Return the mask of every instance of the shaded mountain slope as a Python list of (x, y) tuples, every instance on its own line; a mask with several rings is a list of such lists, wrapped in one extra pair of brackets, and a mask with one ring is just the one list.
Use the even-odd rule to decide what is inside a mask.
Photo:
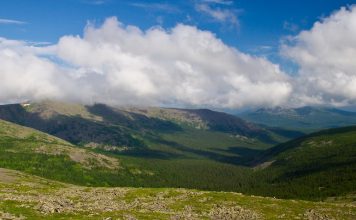
[(120, 162), (117, 158), (110, 157), (83, 149), (78, 148), (71, 144), (63, 140), (35, 130), (30, 128), (23, 127), (6, 121), (0, 120), (0, 167), (5, 167), (20, 170), (54, 179), (70, 182), (77, 182), (83, 184), (92, 184), (98, 182), (92, 178), (96, 175), (97, 177), (101, 175), (115, 173), (122, 168)]
[(134, 146), (138, 147), (143, 146), (142, 142), (134, 137), (132, 133), (128, 128), (120, 126), (116, 126), (112, 123), (108, 123), (101, 117), (90, 113), (84, 106), (73, 104), (52, 102), (48, 101), (49, 102), (38, 103), (31, 105), (25, 107), (19, 104), (0, 106), (0, 118), (18, 124), (34, 128), (66, 140), (74, 144), (88, 145), (93, 145), (100, 144), (114, 146)]
[(137, 112), (155, 118), (159, 118), (175, 122), (179, 124), (192, 126), (198, 129), (207, 129), (217, 131), (232, 133), (238, 133), (242, 135), (251, 136), (255, 135), (264, 130), (262, 128), (252, 123), (249, 123), (235, 116), (226, 113), (213, 111), (208, 109), (185, 109), (163, 108), (154, 108), (149, 108), (142, 109), (136, 108), (128, 108), (129, 111)]
[(236, 138), (242, 140), (252, 139), (268, 144), (274, 144), (295, 137), (300, 136), (301, 133), (284, 131), (270, 130), (245, 121), (237, 117), (225, 113), (202, 109), (198, 110), (176, 109), (152, 108), (141, 109), (137, 108), (115, 108), (100, 104), (96, 104), (92, 106), (85, 106), (77, 104), (52, 101), (45, 101), (38, 103), (32, 103), (24, 105), (17, 104), (0, 106), (0, 119), (10, 121), (22, 125), (34, 128), (66, 140), (72, 143), (92, 147), (106, 149), (121, 150), (130, 148), (136, 151), (140, 148), (147, 148), (147, 141), (160, 139), (161, 134), (184, 132), (188, 132), (201, 130), (206, 131), (218, 132), (236, 136)]
[[(259, 171), (262, 175), (267, 176), (268, 181), (275, 187), (270, 190), (271, 194), (283, 194), (287, 197), (291, 195), (303, 194), (303, 198), (322, 198), (335, 196), (345, 194), (352, 192), (356, 192), (356, 126), (354, 127), (348, 127), (326, 130), (309, 135), (274, 147), (265, 151), (260, 159), (260, 168), (267, 167)], [(280, 193), (275, 191), (281, 190)]]
[(156, 108), (153, 107), (149, 108), (126, 108), (129, 112), (134, 112), (145, 115), (152, 118), (158, 118), (174, 122), (182, 126), (186, 126), (201, 130), (207, 130), (221, 132), (231, 134), (243, 138), (253, 138), (272, 144), (283, 141), (284, 140), (302, 136), (302, 132), (279, 128), (272, 128), (265, 126), (261, 126), (247, 121), (240, 118), (239, 117), (222, 112), (213, 111), (208, 109), (186, 109), (164, 108)]

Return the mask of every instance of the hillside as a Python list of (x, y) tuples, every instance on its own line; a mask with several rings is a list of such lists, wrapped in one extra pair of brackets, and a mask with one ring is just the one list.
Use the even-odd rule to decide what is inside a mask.
[(97, 184), (99, 181), (102, 185), (105, 180), (96, 180), (102, 175), (110, 176), (122, 169), (120, 161), (116, 158), (111, 157), (79, 148), (63, 140), (38, 131), (1, 120), (0, 121), (0, 167), (9, 168), (19, 170), (53, 179), (69, 182), (73, 182), (85, 185)]
[(237, 115), (246, 120), (259, 124), (261, 124), (272, 127), (279, 127), (287, 129), (298, 130), (308, 132), (315, 131), (328, 128), (348, 126), (356, 124), (356, 113), (342, 110), (334, 108), (314, 107), (305, 106), (307, 107), (295, 108), (283, 108), (279, 107), (275, 108), (264, 108), (253, 111), (245, 112)]
[(266, 177), (267, 182), (274, 186), (266, 195), (272, 195), (276, 194), (286, 197), (292, 197), (296, 195), (300, 197), (308, 199), (313, 198), (323, 198), (337, 196), (356, 191), (356, 127), (345, 127), (335, 129), (325, 130), (279, 145), (265, 151), (260, 159), (257, 172), (261, 175)]
[(137, 157), (167, 159), (182, 158), (191, 159), (204, 159), (226, 163), (243, 164), (253, 156), (253, 152), (271, 147), (275, 144), (300, 136), (301, 133), (280, 129), (273, 129), (263, 128), (252, 123), (247, 122), (239, 118), (225, 113), (202, 109), (198, 110), (154, 108), (115, 108), (100, 104), (90, 106), (52, 101), (45, 101), (37, 103), (5, 105), (0, 106), (0, 119), (36, 129), (65, 140), (75, 145), (92, 149), (99, 152), (121, 155), (137, 158)]
[(244, 195), (236, 193), (212, 192), (182, 189), (164, 188), (160, 189), (152, 188), (97, 188), (83, 187), (56, 182), (10, 170), (0, 168), (0, 219), (128, 219), (256, 219), (353, 219), (356, 215), (356, 207), (354, 203), (350, 203), (346, 200), (335, 203), (326, 202), (320, 203), (295, 200), (283, 200)]
[[(240, 163), (246, 153), (242, 152), (240, 156), (228, 152), (210, 153), (198, 149), (203, 141), (192, 143), (197, 148), (187, 148), (181, 145), (175, 147), (182, 148), (181, 152), (186, 151), (186, 155), (169, 153), (152, 149), (138, 153), (134, 152), (129, 153), (110, 152), (89, 148), (83, 148), (36, 130), (0, 120), (0, 167), (18, 170), (55, 180), (82, 185), (99, 186), (181, 187), (216, 190), (238, 191), (241, 186), (247, 187), (248, 183), (247, 178), (250, 172), (247, 168), (236, 166), (230, 163)], [(222, 139), (229, 138), (225, 135), (211, 133), (205, 141), (210, 141), (211, 147)], [(225, 147), (237, 142), (232, 137), (224, 142)], [(181, 137), (181, 141), (190, 140), (190, 137)], [(195, 133), (194, 135), (202, 135)]]
[[(33, 122), (41, 118), (35, 126), (59, 126), (53, 131), (64, 131), (56, 134), (66, 134), (67, 128), (73, 133), (73, 137), (78, 137), (78, 145), (75, 141), (69, 142), (39, 131), (0, 120), (0, 167), (9, 168), (68, 183), (91, 186), (172, 187), (220, 191), (234, 191), (253, 195), (274, 196), (280, 198), (299, 198), (311, 200), (322, 200), (355, 192), (355, 158), (356, 132), (354, 128), (339, 129), (317, 133), (275, 146), (275, 147), (256, 138), (248, 138), (226, 132), (216, 131), (209, 128), (199, 129), (157, 117), (140, 114), (130, 111), (125, 111), (132, 116), (121, 118), (109, 113), (103, 114), (107, 119), (88, 111), (80, 105), (71, 106), (75, 111), (59, 105), (56, 111), (50, 111), (42, 105), (37, 104), (31, 106), (11, 105), (2, 108), (2, 115), (18, 120), (19, 124)], [(125, 146), (115, 146), (107, 143), (83, 144), (81, 138), (85, 137), (81, 128), (86, 128), (88, 120), (92, 125), (86, 132), (94, 131), (93, 142), (100, 131), (105, 133), (111, 125), (114, 133), (118, 127), (130, 137), (138, 141), (141, 145)], [(171, 130), (158, 130), (163, 126), (168, 126)], [(101, 112), (109, 107), (99, 105)], [(66, 124), (72, 117), (76, 118), (70, 124)], [(24, 117), (14, 117), (10, 114), (21, 116), (20, 111)], [(105, 137), (110, 139), (110, 135)]]
[(153, 118), (159, 118), (161, 119), (175, 122), (181, 125), (187, 125), (199, 129), (211, 130), (216, 131), (226, 132), (238, 134), (246, 136), (258, 136), (264, 129), (252, 123), (247, 122), (237, 117), (230, 115), (226, 113), (213, 111), (208, 109), (185, 109), (163, 108), (155, 108), (151, 107), (142, 109), (138, 108), (126, 108), (128, 111), (146, 115), (147, 116)]
[[(43, 154), (49, 157), (63, 157), (65, 160), (70, 159), (74, 163), (78, 163), (82, 167), (88, 169), (98, 167), (116, 170), (120, 168), (119, 161), (116, 159), (99, 154), (83, 149), (81, 149), (63, 140), (30, 128), (23, 127), (6, 121), (0, 120), (0, 146), (2, 153), (2, 157), (1, 164), (7, 163), (4, 161), (11, 161), (9, 157), (17, 155)], [(12, 164), (19, 162), (15, 160)]]
[(37, 103), (5, 105), (0, 105), (0, 119), (10, 121), (18, 124), (37, 129), (66, 140), (74, 144), (87, 145), (98, 145), (98, 147), (108, 146), (115, 147), (144, 147), (143, 135), (151, 136), (156, 134), (183, 131), (187, 128), (191, 130), (199, 130), (225, 133), (230, 135), (234, 135), (243, 139), (255, 139), (270, 144), (274, 144), (300, 135), (300, 133), (290, 132), (281, 132), (256, 125), (245, 121), (235, 116), (221, 112), (217, 112), (205, 109), (199, 109), (195, 110), (189, 109), (146, 108), (116, 108), (100, 104), (89, 106), (71, 103), (64, 103), (50, 100)]

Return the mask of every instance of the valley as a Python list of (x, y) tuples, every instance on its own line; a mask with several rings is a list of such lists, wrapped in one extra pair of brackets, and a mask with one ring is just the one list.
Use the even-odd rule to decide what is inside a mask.
[[(41, 191), (44, 186), (31, 190), (42, 199), (51, 203), (40, 207), (47, 207), (45, 211), (41, 210), (38, 205), (28, 205), (27, 219), (35, 219), (42, 215), (50, 215), (56, 218), (85, 215), (89, 214), (93, 219), (104, 216), (140, 216), (153, 216), (164, 219), (168, 216), (189, 216), (198, 218), (214, 218), (210, 215), (243, 215), (242, 219), (273, 219), (277, 216), (297, 216), (304, 218), (309, 215), (323, 216), (327, 219), (339, 212), (345, 214), (345, 219), (352, 219), (355, 214), (354, 197), (356, 190), (356, 126), (331, 129), (305, 135), (298, 131), (271, 128), (252, 123), (228, 114), (207, 110), (116, 108), (103, 105), (86, 106), (52, 101), (46, 101), (39, 103), (7, 105), (0, 106), (0, 166), (7, 175), (3, 175), (2, 181), (12, 180), (12, 176), (26, 176), (26, 181), (47, 181), (49, 186), (56, 185), (55, 189)], [(17, 213), (19, 203), (33, 202), (34, 198), (28, 195), (26, 191), (16, 191), (19, 197), (7, 198), (1, 203), (2, 213)], [(80, 200), (93, 194), (100, 197), (120, 196), (120, 203), (117, 199), (108, 201), (113, 208), (109, 211), (104, 208), (96, 209), (90, 205), (82, 207)], [(71, 208), (62, 207), (62, 202), (54, 199), (59, 192), (64, 193), (63, 201), (70, 202)], [(335, 205), (349, 203), (348, 210), (325, 208)], [(203, 207), (193, 202), (200, 199), (212, 201)], [(266, 207), (277, 205), (281, 209), (291, 210), (284, 213)], [(219, 207), (214, 207), (223, 197), (226, 204)], [(135, 195), (131, 203), (127, 203), (126, 195)], [(262, 203), (253, 209), (248, 209), (250, 203)], [(72, 193), (78, 195), (76, 199), (69, 198)], [(180, 202), (181, 196), (190, 198)], [(224, 216), (220, 219), (236, 219)], [(123, 208), (115, 208), (119, 203)], [(321, 205), (318, 201), (327, 202)]]

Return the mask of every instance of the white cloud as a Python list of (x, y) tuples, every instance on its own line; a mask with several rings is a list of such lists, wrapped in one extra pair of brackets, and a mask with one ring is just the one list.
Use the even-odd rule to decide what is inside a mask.
[(85, 103), (100, 102), (119, 105), (164, 105), (226, 107), (235, 108), (249, 105), (256, 106), (265, 105), (270, 106), (283, 104), (288, 98), (292, 90), (288, 77), (274, 64), (263, 58), (254, 57), (227, 46), (210, 32), (200, 30), (195, 27), (183, 25), (178, 25), (169, 31), (158, 28), (154, 28), (144, 31), (134, 26), (125, 26), (119, 23), (116, 18), (108, 18), (101, 27), (87, 26), (83, 37), (75, 36), (63, 36), (56, 45), (42, 47), (4, 39), (0, 40), (0, 102), (5, 102), (10, 100), (29, 99), (55, 98), (80, 101)]
[(180, 11), (176, 6), (165, 3), (139, 3), (135, 2), (137, 3), (132, 3), (129, 5), (136, 7), (146, 9), (148, 10), (161, 11), (168, 13), (176, 13)]
[(283, 27), (284, 29), (292, 32), (297, 32), (299, 29), (299, 25), (296, 24), (291, 22), (285, 21), (284, 20)]
[(0, 24), (18, 24), (16, 25), (26, 24), (26, 22), (21, 21), (17, 20), (7, 19), (1, 19), (0, 17)]
[(202, 2), (209, 3), (217, 4), (226, 5), (232, 5), (233, 3), (233, 1), (231, 0), (202, 0)]
[(225, 4), (228, 2), (223, 1), (209, 1), (205, 3), (199, 3), (195, 5), (195, 9), (199, 12), (203, 13), (207, 15), (215, 20), (219, 22), (227, 22), (235, 26), (239, 26), (239, 23), (237, 15), (236, 16), (237, 11), (233, 9), (223, 9), (218, 7), (214, 7), (210, 4), (213, 3), (217, 3), (222, 4), (225, 2)]
[(56, 77), (61, 75), (59, 68), (51, 62), (45, 59), (39, 57), (41, 54), (38, 48), (33, 48), (26, 45), (26, 43), (18, 41), (13, 41), (2, 38), (0, 38), (0, 102), (4, 103), (15, 102), (28, 99), (39, 99), (49, 97), (58, 98), (62, 95), (62, 90), (60, 82), (62, 77)]
[(300, 68), (299, 75), (295, 80), (297, 97), (303, 104), (325, 104), (342, 105), (356, 102), (356, 6), (348, 8), (342, 8), (328, 17), (316, 22), (310, 30), (301, 32), (287, 44), (282, 46), (282, 54), (291, 59), (298, 64)]
[(82, 0), (83, 3), (93, 5), (97, 5), (97, 6), (106, 4), (110, 2), (112, 0)]

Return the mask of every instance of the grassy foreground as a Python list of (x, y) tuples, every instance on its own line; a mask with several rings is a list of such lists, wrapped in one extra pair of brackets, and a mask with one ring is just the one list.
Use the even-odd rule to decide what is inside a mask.
[(294, 200), (283, 200), (245, 195), (237, 193), (200, 191), (195, 190), (164, 188), (160, 189), (150, 188), (101, 188), (77, 186), (53, 181), (11, 170), (0, 168), (0, 219), (356, 219), (356, 203), (345, 200), (331, 203), (323, 202), (314, 202)]

